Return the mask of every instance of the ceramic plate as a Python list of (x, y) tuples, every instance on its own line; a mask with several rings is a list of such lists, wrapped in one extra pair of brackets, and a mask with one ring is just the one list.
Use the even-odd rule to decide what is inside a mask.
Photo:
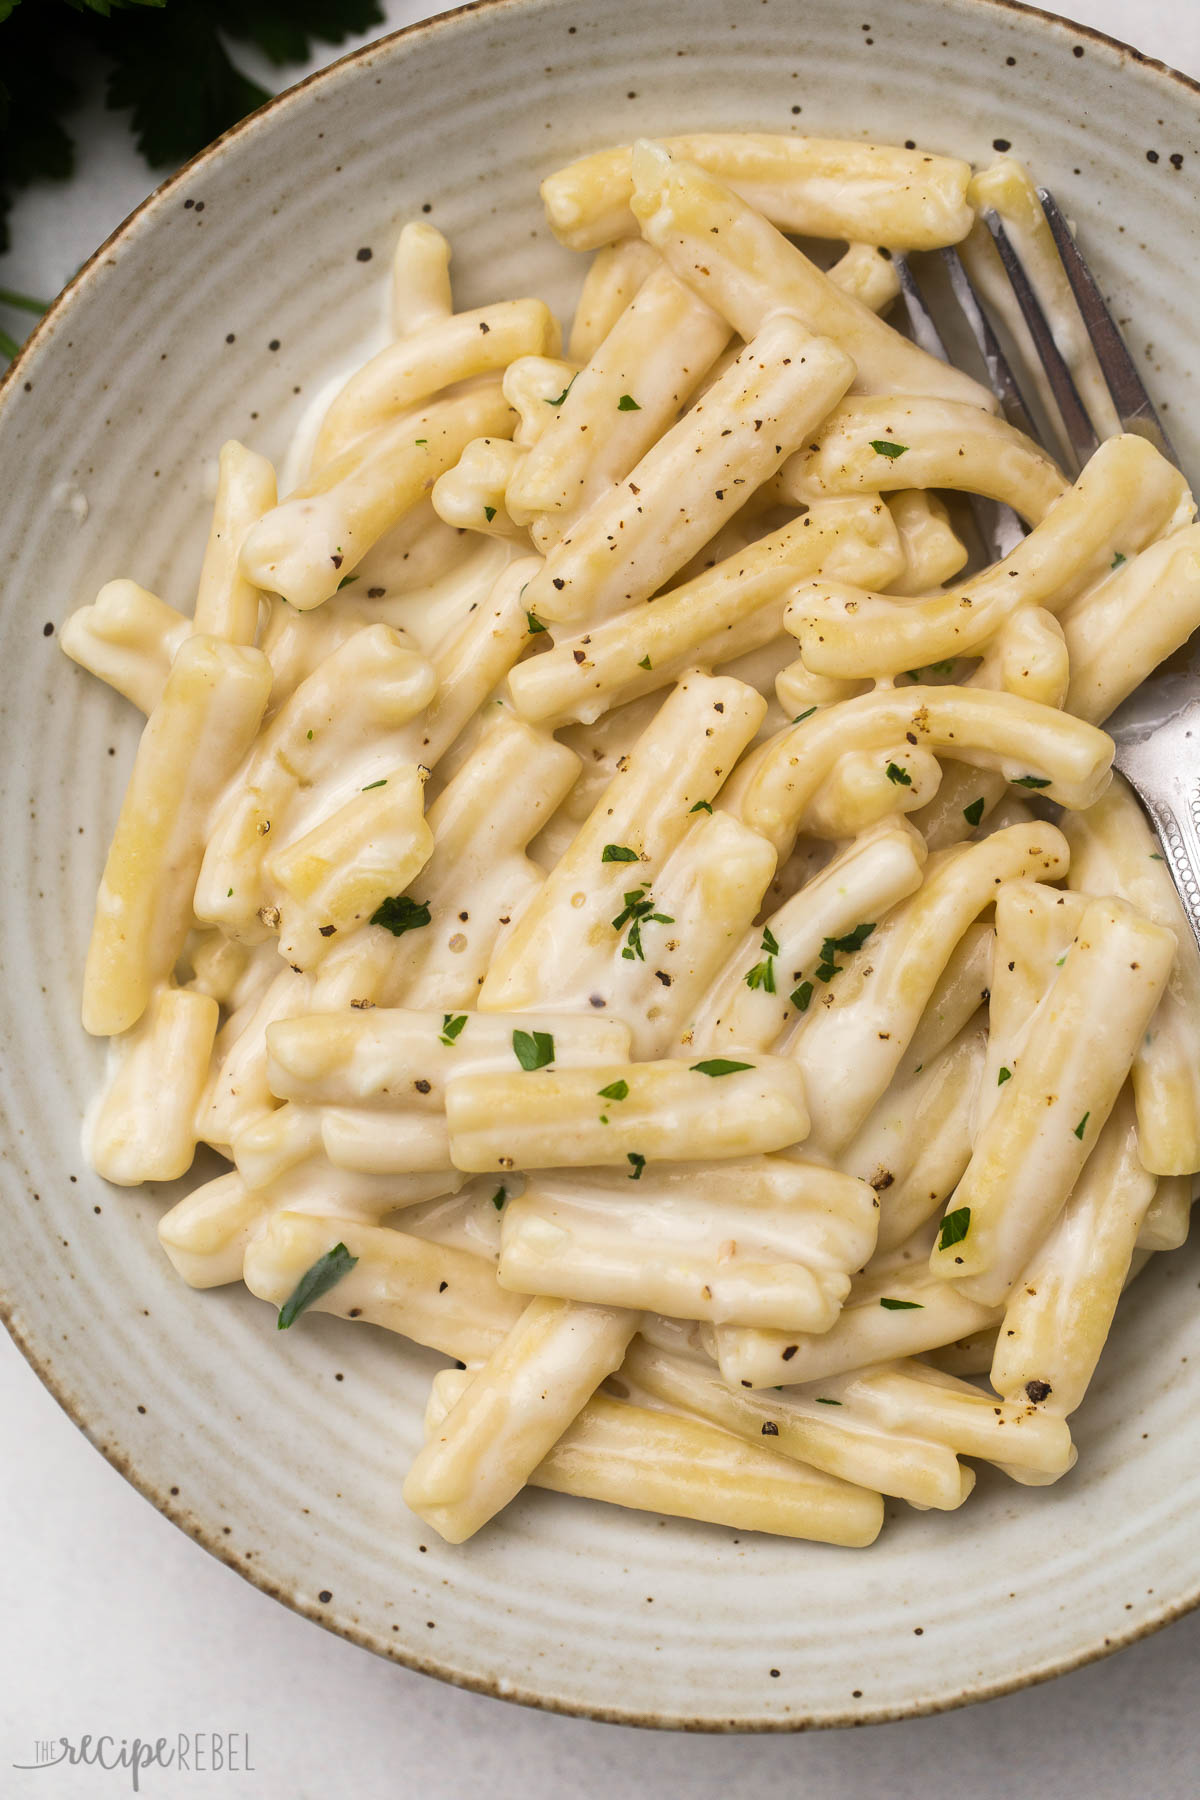
[(577, 153), (637, 134), (710, 127), (877, 137), (986, 160), (1002, 140), (1060, 193), (1112, 293), (1189, 466), (1200, 470), (1193, 322), (1200, 265), (1198, 90), (1110, 41), (1002, 0), (805, 0), (691, 0), (685, 10), (615, 0), (495, 0), (380, 42), (273, 103), (162, 188), (93, 260), (41, 328), (0, 392), (0, 828), (5, 854), (2, 909), (5, 1307), (12, 1332), (61, 1404), (140, 1490), (202, 1544), (287, 1604), (373, 1650), (469, 1686), (546, 1706), (621, 1720), (712, 1729), (860, 1722), (943, 1707), (1046, 1677), (1132, 1639), (1197, 1602), (1200, 1577), (1200, 1341), (1194, 1256), (1160, 1257), (1133, 1290), (1078, 1425), (1079, 1468), (1055, 1489), (1023, 1490), (986, 1471), (962, 1513), (922, 1516), (896, 1503), (878, 1546), (864, 1553), (772, 1540), (530, 1493), (466, 1547), (443, 1547), (399, 1499), (435, 1357), (326, 1317), (280, 1339), (272, 1312), (238, 1289), (197, 1294), (180, 1285), (156, 1246), (154, 1223), (171, 1192), (110, 1190), (87, 1172), (78, 1153), (80, 1115), (100, 1076), (102, 1052), (78, 1027), (78, 995), (94, 890), (139, 732), (135, 716), (59, 654), (53, 632), (105, 579), (127, 573), (186, 609), (204, 537), (213, 453), (228, 434), (276, 455), (314, 389), (380, 317), (380, 281), (400, 221), (426, 215), (453, 239), (458, 304), (536, 290), (565, 311), (580, 265), (549, 238), (536, 200), (539, 177)]

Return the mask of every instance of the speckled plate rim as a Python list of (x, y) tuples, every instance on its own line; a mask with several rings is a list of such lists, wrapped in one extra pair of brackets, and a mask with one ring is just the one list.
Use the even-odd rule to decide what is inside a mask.
[[(1154, 1633), (1200, 1607), (1200, 1584), (1137, 1626), (1105, 1636), (1011, 1678), (980, 1682), (952, 1695), (917, 1697), (903, 1706), (868, 1709), (810, 1720), (772, 1716), (732, 1722), (568, 1703), (527, 1688), (467, 1673), (432, 1655), (418, 1654), (330, 1617), (253, 1566), (235, 1559), (221, 1538), (174, 1501), (173, 1495), (141, 1474), (128, 1449), (100, 1437), (48, 1357), (21, 1328), (17, 1300), (4, 1283), (0, 1269), (0, 1319), (14, 1344), (57, 1404), (91, 1444), (137, 1492), (206, 1551), (256, 1588), (324, 1629), (390, 1661), (458, 1687), (544, 1711), (622, 1725), (710, 1734), (795, 1733), (816, 1729), (856, 1727), (942, 1713), (1041, 1684), (1106, 1657)], [(84, 292), (98, 280), (113, 249), (134, 237), (199, 170), (211, 169), (230, 149), (316, 87), (403, 44), (446, 32), (467, 15), (545, 10), (554, 0), (468, 0), (468, 3), (384, 35), (343, 56), (273, 98), (221, 136), (154, 189), (103, 242), (56, 297), (0, 380), (0, 432), (33, 351), (48, 347)], [(1037, 28), (1097, 45), (1200, 98), (1200, 82), (1105, 32), (1017, 0), (943, 0), (941, 4), (1019, 17)]]

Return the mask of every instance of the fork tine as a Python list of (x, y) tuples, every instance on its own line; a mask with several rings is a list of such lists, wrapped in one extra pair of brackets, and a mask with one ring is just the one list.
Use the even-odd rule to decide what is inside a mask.
[[(906, 255), (893, 253), (892, 260), (897, 273), (914, 341), (928, 353), (945, 362), (950, 362), (949, 352), (912, 271)], [(976, 527), (985, 549), (994, 560), (1003, 560), (1025, 536), (1023, 525), (1012, 508), (977, 495), (970, 495), (969, 502)]]
[(1039, 300), (1029, 281), (1024, 268), (999, 216), (994, 210), (989, 209), (983, 214), (1033, 340), (1062, 419), (1071, 448), (1081, 469), (1098, 447), (1098, 440), (1067, 364), (1059, 349)]
[(1038, 194), (1086, 328), (1124, 430), (1144, 437), (1176, 466), (1180, 464), (1169, 437), (1156, 412), (1127, 347), (1091, 271), (1078, 248), (1064, 216), (1049, 190), (1038, 188)]
[(943, 362), (950, 363), (949, 352), (912, 272), (907, 256), (893, 251), (891, 259), (899, 280), (903, 300), (914, 340), (921, 349)]
[(967, 270), (955, 247), (946, 247), (941, 253), (955, 297), (984, 361), (989, 381), (1009, 424), (1037, 442), (1038, 433), (1016, 377), (997, 337)]

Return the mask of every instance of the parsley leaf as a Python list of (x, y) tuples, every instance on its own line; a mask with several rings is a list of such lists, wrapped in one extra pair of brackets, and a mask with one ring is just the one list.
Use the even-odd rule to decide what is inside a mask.
[(880, 1302), (881, 1307), (888, 1310), (924, 1310), (923, 1303), (917, 1303), (891, 1297), (881, 1297)]
[(526, 615), (528, 631), (532, 635), (546, 632), (548, 628), (533, 611), (527, 611)]
[(1005, 1066), (1000, 1068), (997, 1078), (997, 1086), (1003, 1085), (1012, 1078), (1012, 1070)]
[(985, 803), (984, 797), (980, 796), (963, 809), (963, 815), (972, 828), (977, 827), (982, 819)]
[(619, 1101), (623, 1100), (628, 1096), (629, 1088), (627, 1081), (619, 1079), (603, 1089), (597, 1091), (599, 1096), (610, 1100)]
[(970, 1207), (961, 1207), (949, 1213), (943, 1219), (937, 1246), (939, 1250), (944, 1250), (965, 1239), (970, 1228), (971, 1212)]
[(818, 710), (814, 704), (792, 720), (793, 724), (798, 724), (814, 714)]
[(774, 971), (774, 961), (772, 957), (768, 957), (751, 968), (744, 977), (745, 983), (751, 990), (762, 989), (765, 993), (774, 994), (776, 990)]
[(886, 440), (872, 440), (869, 445), (876, 453), (892, 460), (896, 459), (906, 453), (909, 447), (901, 444)]
[(558, 397), (553, 399), (547, 398), (545, 403), (555, 408), (561, 407), (570, 391), (577, 376), (573, 376), (567, 384)]
[(629, 1179), (637, 1181), (641, 1178), (646, 1162), (645, 1156), (639, 1153), (627, 1153), (627, 1159), (633, 1167)]
[(1113, 571), (1126, 562), (1127, 558), (1123, 553), (1117, 552), (1110, 566)]
[(527, 1071), (533, 1071), (549, 1065), (555, 1058), (554, 1038), (551, 1034), (536, 1031), (532, 1033), (517, 1029), (513, 1034), (513, 1050), (522, 1068)]
[(493, 506), (485, 505), (483, 509), (486, 521), (490, 523), (495, 518), (497, 509)]
[(622, 412), (629, 412), (642, 409), (632, 396), (628, 394), (623, 394), (618, 401), (618, 410)]
[(498, 1212), (502, 1210), (507, 1197), (506, 1187), (502, 1186), (492, 1195), (492, 1204)]
[(652, 663), (648, 654), (638, 661), (638, 667), (647, 671), (652, 670)]
[(697, 801), (689, 810), (689, 813), (693, 814), (701, 812), (712, 814), (713, 810), (712, 806), (710, 802), (702, 799)]
[(1014, 779), (1013, 784), (1029, 789), (1044, 789), (1051, 785), (1051, 780), (1031, 775), (1027, 775)]
[(385, 899), (371, 916), (369, 922), (386, 929), (398, 938), (408, 931), (421, 928), (430, 924), (431, 914), (427, 903), (417, 902), (406, 896), (401, 895)]
[(276, 1329), (288, 1329), (303, 1312), (328, 1292), (356, 1265), (358, 1258), (350, 1254), (344, 1243), (339, 1242), (312, 1265), (301, 1278), (292, 1293), (279, 1309)]
[(637, 851), (627, 846), (609, 843), (603, 847), (601, 858), (602, 863), (622, 863), (637, 862), (641, 859)]
[(1079, 1123), (1074, 1129), (1074, 1134), (1076, 1138), (1082, 1141), (1090, 1116), (1090, 1109), (1083, 1116)]
[(807, 1010), (814, 992), (812, 982), (805, 980), (791, 993), (790, 1002), (802, 1015)]
[(442, 1031), (440, 1035), (440, 1042), (448, 1046), (452, 1046), (466, 1025), (469, 1016), (465, 1013), (457, 1016), (448, 1013), (444, 1015)]
[(889, 762), (886, 771), (888, 780), (895, 785), (911, 788), (912, 780), (910, 773), (904, 768), (894, 762)]
[(690, 1066), (691, 1072), (698, 1072), (713, 1078), (718, 1078), (734, 1073), (753, 1069), (756, 1065), (722, 1058), (712, 1058)]
[(365, 793), (381, 787), (388, 784), (388, 778), (381, 778), (363, 787), (360, 791)]

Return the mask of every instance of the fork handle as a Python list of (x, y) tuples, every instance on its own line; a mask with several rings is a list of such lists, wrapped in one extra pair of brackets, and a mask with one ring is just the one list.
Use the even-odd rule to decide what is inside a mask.
[(1174, 772), (1164, 778), (1157, 769), (1151, 783), (1143, 783), (1136, 769), (1124, 764), (1123, 771), (1148, 814), (1166, 854), (1167, 863), (1182, 905), (1197, 941), (1200, 946), (1200, 774), (1184, 775)]

